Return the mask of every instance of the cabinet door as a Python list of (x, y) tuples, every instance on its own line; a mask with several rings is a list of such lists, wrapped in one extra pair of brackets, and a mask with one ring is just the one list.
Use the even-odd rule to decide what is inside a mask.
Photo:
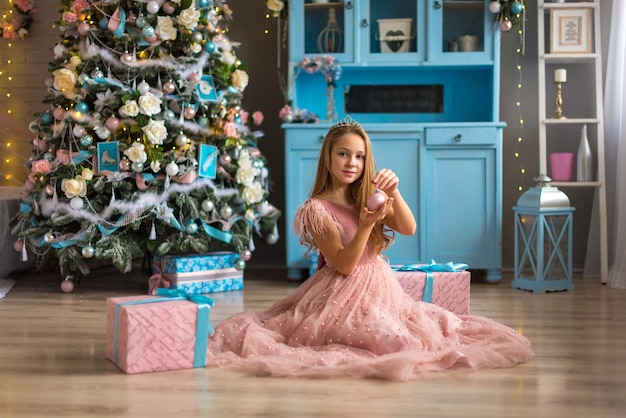
[[(419, 220), (419, 147), (421, 134), (417, 133), (385, 132), (377, 132), (370, 130), (368, 132), (371, 140), (377, 169), (388, 168), (396, 172), (400, 180), (400, 190), (403, 197), (413, 212), (416, 220)], [(410, 236), (395, 234), (395, 242), (384, 252), (392, 264), (407, 264), (423, 262), (421, 255), (420, 232)]]
[(354, 61), (354, 34), (355, 6), (354, 1), (334, 1), (300, 0), (289, 2), (290, 60), (300, 62), (306, 57), (323, 54), (332, 54), (340, 62), (345, 63)]
[(388, 0), (384, 1), (366, 0), (359, 3), (361, 7), (357, 27), (362, 62), (370, 63), (391, 63), (416, 64), (422, 61), (426, 43), (426, 23), (422, 0)]
[(499, 29), (493, 25), (493, 16), (486, 6), (485, 0), (427, 0), (427, 9), (429, 29), (428, 34), (428, 51), (427, 62), (431, 64), (451, 64), (460, 65), (493, 63), (494, 40), (499, 39)]
[(299, 244), (299, 240), (293, 230), (293, 219), (298, 207), (309, 197), (314, 181), (321, 144), (326, 130), (322, 129), (286, 129), (285, 164), (285, 188), (286, 204), (284, 217), (286, 222), (286, 232), (287, 238), (286, 242), (288, 277), (294, 279), (299, 279), (301, 274), (300, 269), (308, 269), (310, 263), (304, 256), (306, 248)]
[[(500, 189), (499, 175), (497, 167), (496, 148), (478, 148), (448, 147), (446, 148), (430, 148), (425, 151), (425, 162), (422, 173), (424, 177), (424, 197), (425, 223), (426, 247), (425, 251), (428, 258), (441, 262), (451, 261), (468, 264), (471, 269), (501, 269), (501, 207), (499, 203)], [(499, 280), (499, 270), (491, 273), (495, 281)]]

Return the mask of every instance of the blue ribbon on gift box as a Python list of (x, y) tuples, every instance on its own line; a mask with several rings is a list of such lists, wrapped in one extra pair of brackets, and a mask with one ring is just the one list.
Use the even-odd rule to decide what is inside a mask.
[(116, 365), (119, 361), (118, 344), (118, 335), (119, 313), (120, 308), (124, 306), (179, 300), (188, 300), (198, 305), (196, 329), (196, 337), (194, 351), (194, 362), (193, 367), (205, 367), (206, 361), (208, 342), (208, 337), (213, 334), (214, 330), (210, 323), (210, 309), (214, 304), (214, 300), (204, 295), (192, 294), (188, 294), (172, 289), (167, 289), (159, 288), (156, 292), (156, 296), (163, 296), (152, 299), (148, 299), (126, 302), (116, 305), (114, 328), (114, 355)]
[(434, 279), (433, 272), (459, 272), (467, 269), (469, 265), (461, 263), (454, 263), (450, 262), (444, 263), (436, 263), (433, 259), (430, 264), (420, 265), (415, 264), (409, 265), (392, 265), (391, 268), (395, 271), (418, 271), (426, 273), (426, 281), (422, 297), (422, 301), (432, 303), (433, 287)]

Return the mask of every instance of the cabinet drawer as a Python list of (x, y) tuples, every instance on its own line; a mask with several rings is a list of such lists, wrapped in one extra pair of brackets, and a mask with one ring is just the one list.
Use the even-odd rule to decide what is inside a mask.
[(429, 128), (425, 129), (425, 143), (427, 146), (438, 145), (450, 145), (454, 146), (471, 145), (495, 145), (498, 140), (498, 133), (496, 127), (443, 127), (441, 128)]
[(298, 130), (286, 129), (287, 149), (293, 149), (304, 150), (311, 149), (318, 150), (320, 149), (327, 130)]

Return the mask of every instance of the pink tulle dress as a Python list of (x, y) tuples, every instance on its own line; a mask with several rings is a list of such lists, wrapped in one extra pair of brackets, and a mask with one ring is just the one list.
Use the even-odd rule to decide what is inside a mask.
[[(324, 377), (337, 376), (372, 377), (394, 380), (408, 380), (426, 373), (445, 370), (455, 367), (480, 368), (495, 368), (510, 367), (534, 356), (528, 340), (510, 328), (484, 317), (473, 315), (456, 315), (433, 304), (414, 300), (405, 293), (385, 260), (366, 251), (352, 276), (344, 276), (328, 263), (296, 289), (292, 295), (278, 301), (264, 313), (243, 312), (226, 319), (216, 327), (214, 335), (209, 339), (208, 365), (249, 371), (258, 375)], [(321, 230), (325, 218), (330, 217), (339, 229), (344, 245), (351, 240), (357, 230), (358, 214), (355, 206), (344, 206), (320, 199), (309, 199), (298, 210), (294, 226), (297, 232), (308, 236), (307, 231)]]

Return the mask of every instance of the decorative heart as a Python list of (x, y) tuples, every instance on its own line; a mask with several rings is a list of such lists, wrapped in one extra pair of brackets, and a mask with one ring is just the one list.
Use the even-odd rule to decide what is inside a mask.
[[(388, 46), (392, 52), (396, 52), (400, 49), (403, 44), (404, 40), (387, 40), (386, 42)], [(397, 31), (389, 31), (385, 34), (385, 38), (394, 37), (399, 37), (404, 36), (403, 32), (399, 30), (395, 30)]]

